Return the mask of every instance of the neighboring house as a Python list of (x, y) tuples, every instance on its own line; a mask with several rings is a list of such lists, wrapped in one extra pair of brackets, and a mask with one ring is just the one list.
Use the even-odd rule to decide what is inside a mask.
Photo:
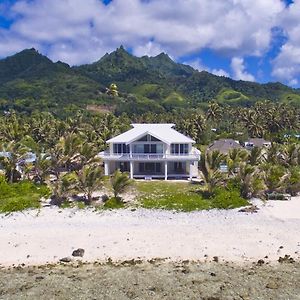
[(290, 138), (294, 137), (295, 138), (300, 139), (300, 134), (296, 134), (298, 133), (294, 134), (284, 134), (284, 138)]
[(218, 151), (223, 154), (227, 154), (226, 155), (233, 149), (240, 149), (244, 148), (239, 144), (239, 142), (232, 139), (220, 139), (213, 142), (213, 143), (208, 146), (207, 151), (211, 152), (214, 151)]
[(271, 142), (266, 140), (262, 138), (252, 138), (247, 141), (246, 140), (245, 145), (244, 143), (246, 149), (250, 150), (256, 147), (260, 148), (265, 147), (267, 148), (271, 146)]
[[(32, 152), (27, 152), (23, 157), (23, 158), (18, 160), (16, 167), (16, 170), (22, 174), (23, 172), (23, 166), (26, 164), (35, 163), (36, 159), (36, 155)], [(9, 158), (11, 157), (11, 153), (9, 152), (0, 151), (0, 159), (3, 158)], [(0, 171), (4, 171), (4, 170), (3, 163), (2, 165), (0, 160)]]
[(173, 129), (174, 124), (132, 124), (133, 128), (107, 141), (109, 149), (98, 154), (104, 162), (105, 171), (105, 175), (109, 175), (118, 169), (129, 172), (131, 178), (142, 178), (146, 179), (157, 178), (164, 178), (165, 180), (173, 178), (192, 178), (198, 176), (198, 162), (200, 158), (200, 151), (192, 146), (195, 141)]

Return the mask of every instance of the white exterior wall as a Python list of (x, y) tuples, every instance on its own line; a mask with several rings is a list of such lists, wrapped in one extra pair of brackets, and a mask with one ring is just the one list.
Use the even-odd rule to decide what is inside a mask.
[(191, 163), (191, 173), (193, 177), (198, 177), (199, 173), (198, 166), (198, 161), (195, 161)]
[[(161, 177), (166, 178), (165, 170), (165, 166), (167, 166), (167, 170), (168, 176), (173, 175), (189, 177), (189, 178), (198, 176), (198, 161), (191, 161), (192, 157), (188, 157), (188, 155), (193, 155), (197, 154), (191, 143), (173, 143), (176, 144), (188, 144), (188, 153), (185, 161), (184, 154), (174, 155), (174, 159), (171, 153), (171, 145), (168, 144), (161, 141), (157, 142), (151, 141), (152, 142), (134, 141), (129, 144), (129, 149), (130, 153), (124, 154), (123, 158), (121, 153), (120, 155), (113, 154), (113, 142), (109, 143), (106, 155), (102, 156), (104, 163), (104, 167), (105, 175), (109, 175), (113, 174), (118, 167), (120, 161), (127, 161), (130, 167), (129, 172), (131, 179), (132, 177), (144, 174), (139, 174), (139, 170), (138, 166), (139, 162), (154, 162), (161, 163), (161, 173), (156, 175), (160, 175)], [(151, 155), (148, 159), (142, 158), (138, 161), (136, 157), (132, 156), (133, 152), (133, 144), (160, 144), (163, 143), (163, 154), (167, 156), (151, 159)], [(182, 174), (175, 171), (174, 166), (174, 162), (181, 162), (185, 165)], [(116, 157), (114, 160), (114, 155)], [(155, 173), (153, 175), (155, 178)]]

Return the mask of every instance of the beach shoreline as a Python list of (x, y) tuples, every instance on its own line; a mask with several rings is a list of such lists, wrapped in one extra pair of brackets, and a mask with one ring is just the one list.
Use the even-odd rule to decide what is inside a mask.
[(0, 216), (0, 232), (1, 240), (0, 263), (1, 267), (8, 267), (14, 265), (41, 265), (49, 263), (57, 263), (63, 257), (72, 257), (72, 252), (78, 248), (83, 248), (85, 252), (82, 260), (88, 262), (100, 261), (104, 262), (111, 260), (116, 262), (136, 259), (145, 261), (157, 258), (166, 258), (170, 261), (181, 261), (188, 260), (202, 262), (210, 262), (217, 256), (219, 262), (231, 262), (239, 264), (256, 262), (260, 259), (270, 263), (277, 262), (279, 258), (289, 254), (294, 260), (299, 260), (300, 254), (300, 238), (299, 234), (300, 222), (300, 197), (294, 197), (289, 201), (269, 201), (265, 204), (257, 199), (253, 203), (259, 207), (258, 213), (242, 213), (238, 209), (230, 210), (220, 210), (200, 211), (188, 213), (160, 210), (138, 209), (134, 210), (130, 209), (93, 211), (92, 209), (60, 209), (56, 207), (45, 207), (39, 210), (32, 210)]

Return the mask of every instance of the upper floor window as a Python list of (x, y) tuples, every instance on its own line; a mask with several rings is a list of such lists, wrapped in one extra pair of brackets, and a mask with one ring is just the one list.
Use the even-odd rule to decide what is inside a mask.
[(136, 141), (146, 141), (150, 142), (153, 141), (157, 142), (155, 141), (160, 141), (160, 140), (156, 138), (151, 135), (148, 134), (146, 135)]
[(159, 154), (163, 153), (163, 144), (159, 143), (157, 144), (153, 144), (149, 143), (151, 144), (134, 144), (133, 147), (133, 153), (149, 153), (154, 154), (159, 153)]
[(171, 154), (188, 154), (189, 149), (189, 145), (187, 144), (171, 144)]
[(130, 152), (129, 145), (123, 144), (113, 144), (113, 153), (116, 154), (128, 153)]

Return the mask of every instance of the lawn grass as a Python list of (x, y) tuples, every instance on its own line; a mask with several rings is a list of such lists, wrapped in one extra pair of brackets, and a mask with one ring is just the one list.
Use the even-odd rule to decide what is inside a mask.
[(148, 182), (135, 182), (135, 186), (139, 194), (138, 199), (139, 205), (144, 208), (155, 209), (162, 209), (182, 211), (186, 212), (211, 209), (215, 208), (222, 209), (230, 209), (248, 205), (248, 201), (240, 197), (239, 193), (236, 191), (229, 191), (225, 189), (219, 189), (214, 196), (205, 199), (202, 192), (203, 191), (203, 187), (197, 184), (192, 184), (188, 182), (177, 182), (155, 181), (150, 181)]
[(135, 182), (135, 186), (139, 194), (138, 201), (142, 207), (147, 208), (165, 209), (183, 211), (189, 211), (209, 209), (211, 204), (200, 195), (200, 186), (198, 185), (191, 184), (187, 182), (181, 182), (152, 181), (148, 182)]
[(8, 213), (17, 211), (21, 211), (30, 208), (40, 208), (40, 201), (41, 197), (49, 195), (49, 189), (44, 185), (36, 185), (28, 181), (23, 181), (18, 183), (8, 184), (5, 180), (0, 178), (0, 192), (1, 190), (0, 199), (0, 213)]

